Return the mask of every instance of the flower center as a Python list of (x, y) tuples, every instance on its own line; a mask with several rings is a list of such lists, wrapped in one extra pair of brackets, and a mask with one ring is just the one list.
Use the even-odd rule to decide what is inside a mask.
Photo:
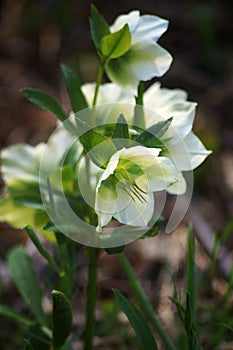
[(135, 203), (137, 199), (138, 200), (142, 203), (146, 202), (148, 198), (144, 197), (149, 194), (137, 185), (134, 178), (132, 174), (131, 174), (126, 170), (122, 168), (119, 169), (116, 169), (115, 173), (115, 177), (119, 180), (119, 184), (126, 192), (132, 199)]

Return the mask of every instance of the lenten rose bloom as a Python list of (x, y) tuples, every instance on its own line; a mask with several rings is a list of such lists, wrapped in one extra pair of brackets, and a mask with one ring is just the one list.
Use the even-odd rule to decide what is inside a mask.
[(116, 32), (128, 24), (131, 36), (131, 47), (124, 55), (118, 58), (109, 60), (106, 66), (106, 72), (111, 80), (119, 85), (123, 88), (131, 91), (136, 94), (138, 84), (140, 80), (145, 81), (152, 79), (154, 77), (161, 77), (169, 68), (172, 61), (172, 57), (165, 49), (160, 46), (157, 42), (161, 35), (167, 30), (168, 24), (167, 20), (151, 15), (144, 15), (140, 16), (140, 11), (132, 11), (128, 14), (119, 16), (110, 28), (111, 33)]
[(129, 148), (122, 148), (113, 155), (109, 161), (107, 167), (99, 179), (96, 189), (95, 210), (98, 215), (98, 226), (97, 230), (101, 231), (101, 228), (109, 223), (112, 217), (116, 219), (121, 223), (133, 226), (146, 226), (152, 217), (154, 212), (154, 201), (153, 192), (160, 191), (168, 188), (179, 181), (177, 170), (174, 164), (168, 158), (159, 156), (161, 149), (157, 148), (148, 148), (141, 146), (137, 146)]
[[(201, 164), (211, 152), (205, 148), (203, 144), (193, 132), (192, 129), (195, 116), (197, 103), (189, 101), (187, 94), (184, 90), (176, 89), (161, 88), (160, 83), (156, 82), (147, 89), (144, 94), (144, 106), (145, 130), (162, 120), (166, 120), (172, 117), (172, 121), (167, 131), (159, 138), (165, 147), (161, 155), (168, 157), (176, 166), (179, 171), (179, 181), (167, 189), (168, 193), (175, 194), (185, 193), (186, 189), (186, 182), (182, 174), (183, 171), (188, 171), (193, 170)], [(100, 115), (97, 107), (96, 118), (97, 122), (101, 123), (102, 116), (105, 115), (103, 123), (116, 122), (119, 112), (123, 114), (129, 124), (133, 124), (134, 102), (134, 94), (122, 89), (117, 85), (113, 83), (107, 83), (100, 86), (98, 103), (100, 106)], [(87, 99), (90, 104), (94, 96), (95, 84), (83, 84), (82, 90)], [(106, 111), (103, 115), (103, 110)]]

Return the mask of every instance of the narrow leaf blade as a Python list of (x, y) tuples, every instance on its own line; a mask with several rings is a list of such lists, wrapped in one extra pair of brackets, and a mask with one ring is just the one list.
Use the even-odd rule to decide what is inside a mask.
[(143, 145), (147, 147), (152, 147), (156, 145), (161, 146), (163, 145), (160, 139), (168, 129), (172, 121), (172, 117), (164, 121), (161, 121), (153, 125), (144, 131), (138, 136), (135, 138), (135, 142), (141, 143)]
[(54, 349), (59, 349), (62, 347), (70, 333), (72, 325), (73, 320), (72, 319), (72, 312), (70, 303), (65, 295), (61, 292), (57, 290), (53, 290), (52, 292), (53, 304), (53, 341)]
[(118, 138), (129, 139), (129, 134), (128, 125), (126, 120), (123, 114), (120, 114), (119, 119), (118, 117), (117, 123), (114, 130), (112, 139), (113, 138)]
[(99, 51), (101, 38), (109, 34), (110, 32), (109, 27), (103, 16), (100, 14), (96, 7), (92, 4), (91, 7), (90, 26), (91, 35), (95, 46)]
[(28, 88), (24, 88), (20, 90), (23, 95), (30, 101), (41, 108), (41, 109), (46, 110), (54, 114), (61, 121), (63, 121), (68, 118), (66, 114), (60, 105), (54, 97), (48, 93), (40, 90), (38, 89)]
[(28, 306), (37, 320), (41, 325), (45, 324), (46, 318), (41, 305), (42, 293), (41, 288), (34, 269), (32, 263), (31, 259), (25, 250), (22, 246), (18, 246), (9, 252), (8, 259), (8, 264), (11, 275), (17, 287), (25, 302)]
[(119, 305), (121, 309), (126, 315), (138, 338), (141, 344), (142, 348), (142, 349), (146, 350), (151, 349), (155, 350), (158, 349), (152, 333), (151, 330), (148, 325), (147, 322), (143, 316), (136, 307), (123, 296), (118, 290), (114, 289), (113, 291)]
[(20, 323), (27, 325), (25, 326), (30, 326), (34, 324), (36, 322), (30, 319), (29, 319), (23, 315), (13, 309), (12, 309), (5, 305), (0, 304), (0, 315), (3, 316), (8, 317), (15, 320)]
[(79, 80), (75, 73), (68, 67), (62, 63), (61, 67), (62, 71), (69, 97), (71, 106), (74, 113), (78, 112), (79, 111), (88, 107), (87, 101), (86, 100), (82, 92), (80, 87), (81, 85)]

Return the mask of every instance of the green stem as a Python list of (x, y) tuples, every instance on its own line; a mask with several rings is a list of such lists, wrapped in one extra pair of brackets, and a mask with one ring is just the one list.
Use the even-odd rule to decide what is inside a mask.
[(131, 286), (134, 291), (136, 297), (141, 308), (150, 321), (153, 326), (158, 333), (160, 337), (163, 341), (166, 346), (166, 349), (171, 350), (176, 350), (176, 347), (168, 337), (165, 332), (155, 314), (151, 304), (146, 295), (141, 285), (139, 280), (135, 274), (133, 269), (124, 253), (119, 253), (118, 256), (120, 262), (126, 276)]
[(91, 126), (94, 126), (95, 118), (95, 107), (97, 103), (97, 99), (99, 90), (102, 80), (105, 68), (106, 63), (107, 62), (103, 61), (100, 66), (97, 75), (97, 77), (95, 91), (92, 105), (93, 107), (92, 115), (91, 120)]
[(85, 339), (85, 341), (84, 350), (92, 350), (93, 348), (93, 337), (94, 333), (95, 315), (96, 294), (97, 276), (97, 266), (99, 251), (95, 248), (89, 247), (87, 248), (88, 260), (89, 260), (88, 265), (88, 278), (87, 295), (86, 316)]

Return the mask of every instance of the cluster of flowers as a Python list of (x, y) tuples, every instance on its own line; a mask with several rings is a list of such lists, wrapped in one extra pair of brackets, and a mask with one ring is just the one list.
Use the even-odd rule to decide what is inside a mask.
[[(81, 137), (75, 144), (75, 153), (71, 146), (69, 128), (60, 126), (48, 143), (41, 143), (35, 147), (25, 144), (13, 145), (3, 150), (1, 155), (2, 167), (2, 175), (6, 185), (5, 194), (0, 203), (0, 220), (8, 222), (17, 228), (30, 224), (41, 231), (49, 220), (41, 199), (41, 193), (48, 188), (39, 181), (40, 165), (44, 150), (46, 149), (46, 169), (47, 183), (59, 190), (56, 180), (57, 169), (62, 169), (62, 190), (66, 195), (74, 211), (85, 220), (90, 222), (90, 209), (95, 218), (91, 223), (97, 226), (97, 231), (101, 231), (113, 218), (122, 224), (134, 226), (147, 226), (154, 213), (154, 199), (153, 192), (165, 190), (169, 193), (178, 195), (186, 193), (186, 182), (182, 172), (192, 170), (201, 164), (210, 153), (192, 131), (195, 114), (196, 103), (188, 101), (186, 92), (182, 90), (162, 88), (158, 82), (154, 83), (143, 94), (140, 82), (161, 76), (168, 70), (172, 61), (171, 55), (156, 42), (167, 29), (168, 21), (152, 15), (142, 15), (137, 11), (133, 11), (126, 15), (119, 16), (112, 26), (108, 27), (101, 15), (99, 19), (99, 28), (95, 29), (95, 20), (99, 15), (96, 9), (92, 9), (91, 32), (103, 68), (111, 82), (103, 84), (98, 83), (88, 83), (81, 86), (80, 90), (93, 117), (87, 129), (95, 131), (88, 137)], [(83, 199), (80, 172), (90, 186), (86, 188), (94, 193), (93, 209)], [(90, 146), (98, 135), (100, 140), (106, 141), (106, 146), (101, 148), (99, 142), (93, 143), (100, 154), (104, 148), (105, 160), (97, 163)], [(75, 117), (80, 121), (78, 112)], [(82, 161), (87, 158), (89, 154), (89, 161)]]

